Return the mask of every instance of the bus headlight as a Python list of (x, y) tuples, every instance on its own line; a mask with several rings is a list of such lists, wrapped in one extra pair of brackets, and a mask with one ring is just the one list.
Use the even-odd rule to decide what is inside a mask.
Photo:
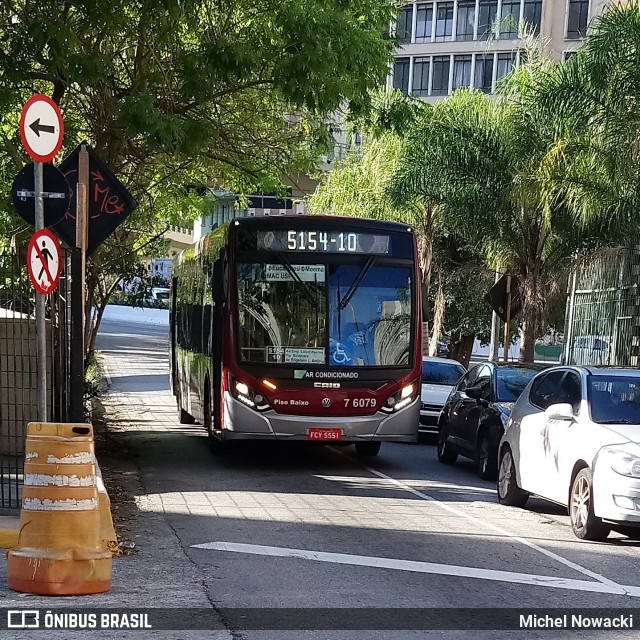
[(264, 411), (270, 408), (270, 405), (262, 394), (255, 392), (245, 383), (238, 380), (232, 379), (231, 390), (232, 395), (239, 401), (257, 411)]
[(400, 410), (412, 403), (415, 399), (417, 384), (410, 384), (404, 387), (399, 391), (389, 396), (380, 409), (385, 412), (390, 413)]

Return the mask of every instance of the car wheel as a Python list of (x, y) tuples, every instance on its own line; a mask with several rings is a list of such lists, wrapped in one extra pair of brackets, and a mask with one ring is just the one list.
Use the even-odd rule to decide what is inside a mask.
[(526, 504), (529, 494), (518, 486), (517, 481), (515, 466), (511, 450), (507, 447), (504, 451), (500, 460), (498, 473), (497, 490), (500, 503), (507, 506), (522, 507)]
[(359, 442), (355, 443), (355, 448), (357, 455), (362, 456), (375, 456), (379, 453), (381, 446), (381, 441), (368, 441), (366, 442)]
[(211, 452), (216, 455), (221, 455), (226, 451), (227, 446), (222, 438), (222, 433), (219, 438), (215, 436), (213, 422), (211, 412), (211, 406), (208, 382), (205, 386), (204, 425), (208, 435), (208, 445)]
[(222, 433), (220, 437), (218, 437), (211, 432), (208, 436), (208, 445), (211, 453), (218, 456), (225, 454), (229, 449), (229, 443), (224, 441), (222, 438)]
[(476, 460), (479, 477), (485, 480), (496, 480), (498, 470), (497, 457), (497, 453), (492, 445), (489, 432), (486, 430), (480, 434), (476, 449)]
[(593, 490), (592, 471), (588, 468), (584, 468), (577, 474), (571, 487), (569, 513), (573, 532), (579, 539), (595, 541), (606, 539), (612, 529), (606, 524), (594, 514), (593, 499)]
[(448, 444), (448, 429), (442, 424), (439, 431), (437, 450), (438, 459), (441, 463), (451, 465), (455, 463), (458, 457), (458, 454), (452, 451)]

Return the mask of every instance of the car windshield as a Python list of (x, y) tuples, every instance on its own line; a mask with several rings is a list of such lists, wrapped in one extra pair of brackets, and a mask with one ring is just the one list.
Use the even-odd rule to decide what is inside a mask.
[(591, 413), (591, 419), (598, 423), (605, 423), (640, 424), (640, 376), (615, 376), (603, 374), (604, 375), (591, 375), (588, 379), (588, 397)]
[(168, 300), (169, 298), (169, 291), (156, 291), (155, 294), (156, 298), (160, 300)]
[(496, 375), (497, 381), (497, 401), (511, 403), (516, 401), (528, 383), (536, 374), (540, 372), (539, 368), (532, 369), (521, 367), (519, 368), (511, 368), (497, 369)]
[(238, 265), (238, 316), (240, 353), (244, 362), (290, 364), (315, 364), (335, 366), (406, 366), (410, 363), (412, 302), (411, 269), (407, 267), (378, 266), (371, 262), (353, 265), (291, 264), (285, 259), (279, 264), (251, 263)]
[(426, 384), (453, 386), (457, 383), (460, 378), (466, 371), (463, 366), (455, 362), (449, 363), (434, 362), (428, 361), (423, 361), (422, 366), (422, 382)]

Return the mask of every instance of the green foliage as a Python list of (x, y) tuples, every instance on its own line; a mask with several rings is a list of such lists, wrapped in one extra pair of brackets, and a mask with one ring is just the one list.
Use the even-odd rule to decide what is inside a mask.
[[(566, 63), (554, 63), (544, 57), (539, 48), (529, 46), (525, 63), (500, 83), (501, 95), (494, 99), (474, 90), (460, 90), (432, 107), (414, 108), (409, 101), (400, 109), (395, 95), (381, 100), (368, 126), (374, 141), (321, 186), (319, 198), (327, 210), (346, 201), (356, 214), (374, 208), (383, 216), (397, 219), (411, 211), (421, 223), (418, 230), (426, 240), (423, 265), (430, 265), (429, 242), (434, 241), (434, 277), (441, 280), (448, 303), (444, 325), (458, 333), (483, 329), (482, 310), (475, 307), (480, 291), (466, 300), (460, 292), (471, 291), (481, 279), (456, 265), (440, 250), (443, 239), (454, 236), (464, 252), (480, 260), (485, 275), (495, 268), (518, 277), (522, 296), (523, 359), (532, 359), (535, 335), (549, 328), (561, 328), (567, 270), (574, 259), (607, 245), (621, 243), (638, 232), (640, 217), (640, 6), (611, 7), (593, 26), (580, 51)], [(491, 286), (490, 278), (480, 288)]]
[[(169, 225), (194, 220), (208, 204), (201, 190), (188, 190), (189, 185), (219, 186), (240, 192), (277, 188), (283, 175), (312, 169), (329, 142), (330, 114), (347, 103), (354, 114), (366, 112), (370, 101), (369, 90), (383, 83), (394, 46), (387, 29), (397, 8), (392, 0), (265, 0), (259, 3), (243, 0), (112, 0), (108, 3), (85, 0), (42, 0), (36, 7), (25, 0), (0, 0), (4, 19), (0, 28), (0, 168), (1, 193), (9, 194), (12, 178), (28, 160), (19, 142), (18, 122), (21, 105), (35, 92), (47, 93), (60, 105), (66, 127), (62, 157), (86, 139), (138, 200), (139, 208), (93, 257), (90, 269), (89, 295), (103, 302), (117, 278), (131, 271), (140, 254), (151, 256), (162, 248), (156, 240)], [(0, 200), (0, 237), (8, 233), (9, 199)]]
[(419, 210), (412, 205), (397, 207), (388, 198), (391, 177), (394, 175), (403, 143), (400, 137), (393, 133), (384, 133), (379, 137), (373, 139), (361, 148), (353, 148), (344, 161), (337, 162), (335, 168), (323, 176), (321, 183), (309, 201), (310, 212), (318, 214), (325, 213), (365, 218), (399, 221), (414, 224), (419, 218)]
[[(445, 297), (445, 308), (443, 332), (456, 342), (466, 336), (476, 336), (484, 343), (488, 343), (490, 338), (491, 318), (491, 309), (484, 299), (486, 293), (493, 284), (494, 274), (485, 267), (480, 256), (468, 248), (458, 237), (440, 235), (434, 246), (435, 279), (442, 287)], [(432, 287), (432, 296), (435, 297), (435, 292)]]

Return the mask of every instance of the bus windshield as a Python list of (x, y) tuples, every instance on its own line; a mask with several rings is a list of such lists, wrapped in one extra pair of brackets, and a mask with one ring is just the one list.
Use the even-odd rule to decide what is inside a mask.
[(365, 263), (352, 265), (334, 264), (290, 264), (284, 261), (277, 263), (239, 263), (237, 272), (239, 311), (238, 319), (240, 356), (244, 362), (300, 365), (359, 366), (406, 366), (410, 364), (412, 301), (412, 270), (408, 267), (378, 265), (371, 259)]

